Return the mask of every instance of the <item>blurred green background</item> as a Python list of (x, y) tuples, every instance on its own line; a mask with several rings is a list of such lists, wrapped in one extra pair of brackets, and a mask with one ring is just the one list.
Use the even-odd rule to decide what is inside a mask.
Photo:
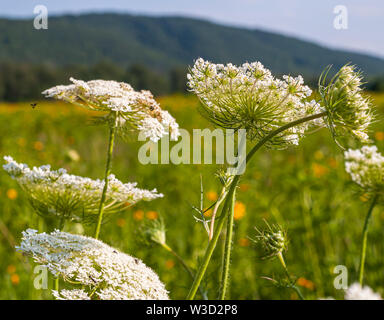
[[(298, 299), (297, 295), (292, 291), (275, 287), (262, 277), (285, 277), (277, 260), (264, 261), (260, 259), (261, 253), (249, 239), (256, 235), (255, 226), (263, 226), (263, 217), (271, 223), (278, 223), (288, 229), (289, 248), (285, 255), (289, 271), (298, 278), (298, 284), (306, 298), (333, 296), (340, 299), (344, 294), (333, 287), (335, 265), (345, 265), (349, 272), (349, 284), (357, 280), (361, 233), (368, 202), (357, 191), (344, 169), (342, 153), (332, 140), (327, 130), (323, 129), (307, 136), (298, 147), (280, 151), (261, 150), (249, 165), (240, 183), (235, 214), (235, 226), (229, 299)], [(141, 227), (147, 221), (163, 217), (167, 230), (167, 243), (195, 269), (203, 255), (207, 242), (207, 235), (202, 225), (194, 220), (191, 205), (199, 206), (200, 192), (200, 174), (203, 180), (205, 208), (212, 204), (221, 188), (214, 175), (218, 167), (214, 165), (141, 165), (136, 157), (141, 144), (133, 137), (131, 141), (117, 140), (112, 170), (121, 181), (137, 181), (140, 188), (156, 188), (165, 195), (163, 199), (140, 203), (124, 212), (110, 217), (102, 228), (101, 239), (110, 245), (141, 259), (157, 272), (169, 291), (172, 299), (185, 299), (192, 281), (189, 276), (171, 254), (156, 245), (146, 246), (141, 240)], [(16, 161), (38, 166), (49, 163), (54, 168), (64, 167), (74, 174), (96, 178), (103, 178), (107, 143), (107, 128), (90, 124), (92, 114), (76, 107), (60, 103), (45, 101), (32, 108), (30, 103), (0, 103), (0, 156), (11, 155)], [(51, 299), (50, 290), (35, 290), (33, 286), (34, 274), (31, 260), (15, 252), (15, 245), (20, 244), (21, 232), (27, 228), (35, 228), (43, 231), (47, 227), (43, 219), (35, 214), (21, 190), (2, 169), (0, 175), (0, 299)], [(366, 266), (366, 283), (380, 293), (384, 293), (383, 253), (384, 247), (384, 208), (376, 207), (370, 230)], [(159, 98), (162, 108), (170, 111), (183, 129), (211, 127), (198, 111), (199, 101), (193, 96), (178, 94)], [(222, 245), (220, 241), (204, 281), (210, 298), (217, 298)], [(374, 125), (371, 135), (380, 150), (384, 150), (384, 124), (379, 121)], [(65, 231), (92, 234), (95, 226), (86, 226), (84, 230), (75, 224), (66, 224)], [(378, 109), (379, 119), (384, 111), (384, 94), (375, 93), (371, 96)], [(49, 289), (54, 285), (50, 278)]]

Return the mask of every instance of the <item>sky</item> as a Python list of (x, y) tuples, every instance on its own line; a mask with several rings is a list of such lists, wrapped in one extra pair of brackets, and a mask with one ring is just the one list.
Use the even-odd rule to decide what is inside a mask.
[[(308, 40), (322, 44), (332, 48), (337, 48), (366, 53), (384, 58), (384, 0), (227, 0), (98, 0), (0, 0), (0, 16), (7, 17), (33, 17), (33, 10), (36, 5), (46, 5), (49, 15), (55, 15), (67, 13), (102, 12), (115, 12), (159, 16), (173, 15), (201, 18), (222, 24), (267, 30)], [(348, 20), (340, 20), (346, 28), (338, 29), (334, 26), (335, 18), (340, 23), (339, 16), (341, 12), (334, 13), (335, 7), (339, 5), (345, 6)]]

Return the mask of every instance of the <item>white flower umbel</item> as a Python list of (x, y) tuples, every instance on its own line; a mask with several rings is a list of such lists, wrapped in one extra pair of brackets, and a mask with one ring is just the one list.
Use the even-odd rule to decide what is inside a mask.
[(360, 149), (354, 150), (350, 149), (344, 153), (345, 159), (345, 166), (346, 170), (351, 176), (352, 180), (365, 190), (363, 191), (383, 193), (384, 189), (384, 158), (378, 151), (377, 146), (364, 146)]
[(49, 234), (39, 233), (35, 230), (29, 229), (23, 232), (22, 242), (17, 250), (32, 257), (36, 263), (46, 266), (53, 275), (73, 284), (78, 284), (82, 289), (68, 290), (63, 290), (59, 292), (54, 292), (55, 297), (59, 299), (91, 299), (114, 300), (143, 299), (151, 300), (160, 299), (168, 299), (168, 295), (164, 285), (156, 274), (140, 260), (123, 253), (93, 238), (61, 232), (57, 230)]
[[(264, 67), (260, 62), (245, 63), (241, 66), (214, 64), (199, 57), (188, 75), (188, 84), (191, 90), (200, 98), (206, 114), (211, 122), (220, 127), (235, 129), (243, 128), (247, 130), (247, 137), (252, 140), (262, 138), (272, 131), (288, 123), (323, 111), (317, 103), (309, 98), (312, 92), (309, 87), (305, 85), (302, 76), (295, 78), (285, 75), (282, 80), (274, 78), (269, 70)], [(323, 120), (320, 118), (315, 120), (309, 121), (288, 129), (270, 141), (269, 146), (275, 145), (282, 146), (292, 144), (298, 144), (300, 139), (309, 127), (323, 125)]]
[(75, 289), (71, 290), (63, 289), (59, 291), (53, 290), (52, 291), (53, 296), (58, 300), (91, 300), (91, 299), (88, 294), (88, 293), (81, 289)]
[[(2, 166), (8, 174), (19, 183), (23, 190), (27, 193), (32, 205), (40, 214), (57, 216), (64, 219), (79, 221), (91, 218), (98, 213), (100, 199), (105, 182), (99, 179), (93, 180), (89, 178), (72, 175), (68, 174), (65, 169), (51, 170), (50, 165), (46, 165), (30, 169), (27, 164), (19, 164), (9, 156), (5, 156), (6, 164)], [(152, 191), (136, 188), (136, 183), (123, 183), (114, 177), (114, 175), (110, 175), (108, 189), (106, 194), (105, 209), (106, 214), (113, 213), (125, 209), (141, 200), (149, 201), (164, 196), (156, 192), (156, 188)]]
[(345, 296), (345, 300), (382, 300), (380, 294), (374, 292), (370, 287), (366, 286), (362, 287), (359, 283), (355, 283), (348, 287), (346, 291)]
[(337, 142), (340, 137), (352, 136), (363, 142), (369, 142), (368, 131), (369, 127), (373, 120), (373, 116), (372, 107), (370, 101), (362, 95), (362, 77), (361, 72), (357, 71), (355, 66), (346, 65), (333, 77), (330, 83), (326, 84), (326, 76), (330, 69), (329, 67), (319, 80), (319, 92), (322, 98), (323, 103), (328, 112), (326, 120), (328, 126), (333, 133)]
[[(143, 132), (145, 136), (155, 142), (162, 138), (165, 134), (170, 134), (171, 139), (177, 140), (179, 133), (178, 125), (173, 117), (167, 111), (163, 111), (160, 106), (153, 97), (150, 91), (143, 90), (139, 92), (134, 90), (129, 84), (121, 82), (101, 80), (94, 80), (86, 82), (70, 78), (73, 84), (65, 86), (61, 85), (43, 91), (43, 94), (47, 97), (66, 101), (92, 110), (106, 112), (115, 119), (119, 129), (136, 129)], [(162, 128), (153, 131), (153, 127), (148, 126), (149, 121), (156, 128)]]

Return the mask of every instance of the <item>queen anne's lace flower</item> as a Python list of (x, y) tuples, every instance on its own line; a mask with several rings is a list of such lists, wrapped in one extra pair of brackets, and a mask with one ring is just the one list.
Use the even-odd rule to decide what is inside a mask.
[(345, 300), (382, 300), (380, 294), (374, 292), (370, 287), (366, 286), (362, 287), (359, 283), (353, 283), (346, 291), (345, 296)]
[[(153, 97), (150, 91), (143, 90), (139, 92), (135, 91), (129, 84), (121, 82), (100, 80), (94, 80), (86, 82), (70, 78), (73, 84), (65, 86), (61, 85), (43, 91), (43, 94), (48, 97), (66, 101), (93, 110), (106, 112), (110, 115), (113, 115), (113, 119), (117, 118), (116, 122), (120, 127), (137, 129), (143, 132), (145, 136), (156, 142), (164, 136), (169, 133), (172, 140), (177, 140), (179, 133), (178, 125), (173, 117), (167, 111), (163, 111), (160, 106)], [(151, 130), (154, 128), (148, 126), (149, 121), (156, 128), (162, 129)]]
[(384, 193), (384, 158), (378, 151), (376, 146), (364, 146), (360, 149), (354, 150), (350, 149), (344, 153), (345, 159), (345, 166), (346, 170), (351, 176), (352, 180), (366, 191)]
[[(251, 139), (260, 139), (275, 129), (295, 120), (322, 112), (320, 106), (313, 100), (308, 99), (312, 93), (309, 87), (305, 85), (302, 76), (295, 77), (284, 76), (282, 80), (274, 78), (269, 70), (264, 67), (260, 62), (246, 63), (239, 67), (229, 64), (225, 65), (212, 63), (199, 58), (188, 75), (188, 84), (191, 89), (200, 99), (208, 117), (214, 124), (225, 128), (238, 129), (242, 128), (247, 129), (247, 137)], [(270, 141), (269, 145), (274, 144), (282, 145), (293, 144), (298, 144), (299, 140), (310, 126), (323, 125), (323, 120), (319, 118), (296, 126), (285, 131), (279, 136)]]
[[(362, 287), (359, 283), (353, 283), (352, 285), (348, 287), (346, 291), (345, 290), (344, 300), (382, 300), (380, 294), (374, 292), (370, 287), (366, 286)], [(328, 297), (326, 298), (322, 298), (318, 300), (336, 300), (332, 297)]]
[[(105, 182), (98, 179), (94, 180), (88, 178), (68, 174), (65, 169), (51, 170), (49, 165), (38, 167), (29, 168), (26, 164), (18, 164), (11, 156), (4, 157), (6, 164), (2, 166), (6, 172), (14, 179), (15, 179), (27, 194), (33, 207), (41, 214), (48, 215), (55, 215), (66, 219), (78, 221), (91, 218), (97, 214), (101, 196)], [(151, 191), (143, 189), (136, 188), (136, 183), (128, 183), (124, 184), (112, 175), (110, 175), (105, 204), (105, 213), (112, 213), (127, 208), (141, 200), (149, 201), (164, 196), (158, 193), (155, 189)]]
[(83, 289), (65, 290), (54, 292), (54, 296), (59, 299), (101, 299), (106, 300), (149, 299), (168, 299), (168, 295), (163, 283), (159, 279), (157, 275), (140, 260), (123, 253), (93, 238), (61, 232), (57, 230), (50, 234), (39, 233), (35, 230), (29, 229), (24, 231), (21, 244), (16, 250), (31, 256), (39, 264), (46, 266), (53, 275), (73, 284), (80, 284)]
[(360, 72), (358, 72), (354, 66), (347, 65), (342, 67), (329, 84), (325, 84), (326, 77), (320, 78), (320, 84), (319, 91), (325, 107), (329, 114), (326, 120), (328, 126), (333, 133), (336, 139), (343, 136), (351, 135), (363, 142), (369, 142), (368, 132), (369, 126), (373, 120), (372, 108), (370, 101), (361, 94), (362, 77)]
[(88, 293), (81, 289), (75, 289), (71, 290), (63, 289), (59, 291), (53, 290), (52, 291), (53, 296), (58, 300), (91, 300), (91, 299), (88, 294)]

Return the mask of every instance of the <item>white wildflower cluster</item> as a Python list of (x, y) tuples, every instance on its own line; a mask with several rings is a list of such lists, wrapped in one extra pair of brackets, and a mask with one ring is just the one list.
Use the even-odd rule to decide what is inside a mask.
[(360, 149), (354, 150), (350, 149), (344, 153), (345, 159), (345, 166), (346, 170), (351, 176), (352, 180), (366, 191), (379, 192), (384, 192), (384, 157), (378, 151), (377, 146), (364, 146)]
[[(214, 124), (226, 128), (237, 129), (242, 128), (247, 129), (247, 137), (251, 139), (260, 139), (275, 129), (293, 121), (322, 112), (319, 104), (309, 98), (312, 93), (311, 89), (305, 85), (302, 76), (295, 77), (285, 76), (281, 79), (274, 78), (269, 70), (264, 67), (260, 62), (246, 63), (238, 67), (231, 64), (214, 64), (199, 57), (188, 75), (188, 84), (191, 89), (200, 99), (208, 117)], [(323, 120), (319, 118), (296, 126), (287, 130), (279, 137), (270, 142), (284, 145), (297, 144), (310, 126), (323, 126)]]
[(329, 84), (325, 85), (325, 76), (320, 83), (319, 91), (325, 107), (329, 113), (326, 121), (336, 139), (345, 136), (352, 136), (363, 142), (369, 142), (368, 129), (373, 120), (372, 107), (370, 101), (362, 95), (362, 78), (361, 73), (353, 66), (347, 65), (342, 67), (335, 77), (331, 80)]
[(166, 111), (162, 110), (154, 98), (150, 91), (144, 90), (139, 92), (134, 90), (129, 84), (121, 82), (101, 80), (93, 80), (87, 82), (70, 78), (73, 84), (65, 86), (61, 85), (42, 91), (46, 97), (62, 100), (85, 107), (92, 110), (107, 112), (113, 115), (113, 119), (117, 118), (117, 124), (124, 127), (136, 129), (143, 133), (145, 137), (150, 139), (156, 142), (165, 135), (169, 134), (172, 140), (177, 140), (179, 133), (178, 125), (173, 117)]
[(64, 290), (54, 292), (55, 297), (59, 299), (79, 299), (124, 300), (132, 299), (141, 300), (169, 299), (164, 285), (156, 274), (140, 260), (123, 253), (93, 238), (61, 232), (57, 230), (49, 234), (39, 233), (35, 230), (29, 229), (24, 231), (21, 243), (17, 250), (32, 257), (36, 263), (46, 266), (51, 273), (72, 284), (78, 284), (82, 289)]
[[(370, 287), (366, 286), (362, 287), (358, 282), (354, 283), (345, 290), (344, 300), (382, 300), (382, 298), (380, 294), (374, 292)], [(321, 298), (318, 300), (336, 300), (332, 297), (327, 297), (325, 298)]]
[[(70, 220), (78, 221), (91, 218), (97, 214), (100, 201), (105, 181), (97, 179), (93, 180), (89, 178), (68, 174), (65, 169), (51, 170), (50, 165), (46, 165), (30, 169), (27, 164), (19, 164), (10, 156), (3, 157), (7, 163), (3, 165), (4, 170), (14, 179), (15, 179), (27, 194), (33, 207), (41, 214), (54, 215)], [(123, 183), (114, 177), (114, 175), (110, 175), (105, 204), (105, 213), (113, 213), (117, 211), (125, 209), (141, 200), (149, 201), (164, 196), (156, 192), (156, 188), (152, 191), (136, 188), (136, 183)]]
[(346, 291), (345, 296), (345, 300), (382, 300), (380, 294), (374, 292), (370, 287), (366, 286), (362, 287), (359, 283), (355, 283), (348, 287)]

